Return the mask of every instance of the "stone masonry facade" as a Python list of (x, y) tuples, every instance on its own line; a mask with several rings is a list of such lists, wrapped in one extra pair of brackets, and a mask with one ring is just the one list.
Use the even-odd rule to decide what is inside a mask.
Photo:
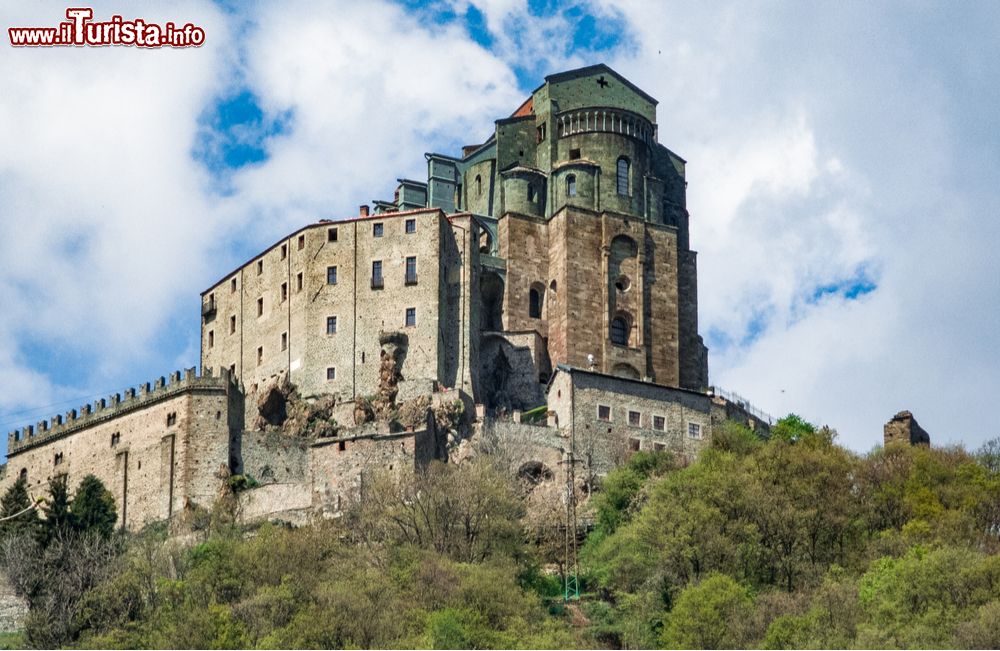
[[(605, 65), (551, 75), (508, 117), (499, 119), (487, 140), (463, 148), (460, 156), (426, 153), (427, 180), (399, 179), (393, 200), (376, 200), (348, 220), (319, 219), (282, 238), (213, 283), (201, 296), (201, 376), (192, 369), (11, 434), (0, 490), (24, 474), (37, 495), (54, 476), (66, 474), (72, 490), (87, 473), (98, 476), (115, 495), (121, 524), (130, 529), (213, 504), (235, 474), (254, 479), (238, 497), (240, 516), (249, 521), (278, 516), (298, 522), (335, 515), (376, 471), (409, 472), (464, 456), (471, 440), (497, 423), (506, 423), (527, 443), (523, 471), (537, 479), (558, 476), (549, 466), (582, 461), (590, 478), (598, 478), (637, 450), (669, 450), (684, 459), (694, 458), (723, 419), (738, 419), (766, 434), (769, 423), (709, 391), (707, 351), (698, 333), (696, 253), (690, 249), (684, 160), (658, 142), (656, 100)], [(536, 416), (530, 425), (519, 418), (528, 409)]]

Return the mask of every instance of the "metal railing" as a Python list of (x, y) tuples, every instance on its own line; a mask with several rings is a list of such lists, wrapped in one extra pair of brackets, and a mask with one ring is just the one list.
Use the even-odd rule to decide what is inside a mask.
[(715, 386), (708, 388), (711, 395), (722, 397), (728, 401), (735, 404), (760, 420), (765, 422), (769, 425), (773, 425), (777, 419), (757, 407), (744, 397), (737, 393)]

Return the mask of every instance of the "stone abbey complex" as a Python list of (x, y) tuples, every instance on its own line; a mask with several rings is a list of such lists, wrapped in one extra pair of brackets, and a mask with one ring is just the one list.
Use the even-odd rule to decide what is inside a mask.
[(134, 529), (159, 519), (179, 523), (199, 508), (209, 507), (235, 474), (253, 479), (253, 488), (239, 493), (242, 518), (279, 517), (300, 521), (334, 515), (374, 471), (407, 471), (473, 453), (475, 440), (498, 428), (519, 442), (523, 473), (565, 485), (565, 467), (582, 464), (582, 475), (599, 476), (636, 450), (668, 449), (687, 457), (695, 455), (725, 418), (766, 429), (770, 421), (741, 402), (709, 389), (706, 349), (698, 332), (696, 254), (690, 249), (684, 160), (659, 142), (655, 99), (603, 64), (549, 76), (484, 142), (464, 147), (460, 155), (426, 154), (427, 180), (400, 179), (393, 199), (376, 201), (349, 219), (320, 219), (283, 238), (220, 279), (202, 294), (200, 374), (188, 369), (10, 434), (3, 488), (23, 474), (37, 493), (54, 476), (67, 474), (71, 487), (92, 472), (115, 493), (121, 524)]

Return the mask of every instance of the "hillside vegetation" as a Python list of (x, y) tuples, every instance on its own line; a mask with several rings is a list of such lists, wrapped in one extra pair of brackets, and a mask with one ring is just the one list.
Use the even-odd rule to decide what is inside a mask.
[[(606, 479), (590, 501), (595, 523), (580, 552), (582, 600), (565, 605), (562, 599), (562, 524), (556, 516), (543, 521), (525, 511), (525, 487), (484, 457), (458, 465), (437, 465), (400, 486), (388, 477), (376, 477), (342, 517), (299, 530), (272, 524), (248, 532), (234, 526), (223, 502), (214, 514), (199, 544), (182, 546), (154, 530), (123, 539), (70, 524), (55, 536), (41, 533), (39, 526), (4, 527), (4, 564), (16, 563), (27, 536), (56, 569), (74, 540), (90, 540), (87, 578), (73, 588), (37, 590), (21, 644), (94, 648), (375, 647), (492, 648), (656, 647), (679, 648), (998, 648), (1000, 639), (1000, 446), (995, 441), (977, 452), (895, 446), (859, 456), (835, 444), (835, 434), (791, 416), (782, 420), (766, 443), (735, 423), (718, 435), (697, 462), (685, 467), (665, 453), (638, 453)], [(51, 613), (64, 614), (65, 623), (53, 638)], [(104, 540), (106, 555), (93, 551)], [(63, 581), (55, 571), (46, 581)]]

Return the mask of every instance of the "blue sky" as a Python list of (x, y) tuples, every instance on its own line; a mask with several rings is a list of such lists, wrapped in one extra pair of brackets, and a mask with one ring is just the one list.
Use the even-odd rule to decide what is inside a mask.
[[(638, 0), (569, 2), (493, 0), (250, 3), (191, 0), (142, 8), (144, 19), (195, 22), (209, 34), (205, 47), (183, 51), (85, 48), (20, 49), (0, 45), (0, 223), (8, 235), (0, 245), (0, 426), (7, 431), (198, 362), (199, 292), (279, 236), (315, 219), (350, 216), (359, 204), (391, 195), (396, 177), (421, 178), (424, 151), (454, 152), (489, 135), (494, 119), (509, 114), (548, 73), (604, 61), (657, 98), (660, 141), (687, 159), (693, 248), (699, 251), (700, 328), (710, 348), (711, 379), (777, 415), (793, 411), (839, 430), (843, 442), (861, 451), (880, 441), (881, 425), (898, 410), (911, 409), (936, 441), (977, 446), (1000, 432), (989, 420), (988, 399), (970, 400), (969, 395), (1000, 393), (1000, 353), (994, 328), (1000, 309), (1000, 275), (991, 245), (1000, 237), (1000, 137), (995, 126), (1000, 97), (1000, 6), (993, 3), (649, 3)], [(64, 7), (34, 3), (0, 9), (3, 26), (56, 24)], [(94, 14), (136, 16), (135, 3), (100, 2)]]

